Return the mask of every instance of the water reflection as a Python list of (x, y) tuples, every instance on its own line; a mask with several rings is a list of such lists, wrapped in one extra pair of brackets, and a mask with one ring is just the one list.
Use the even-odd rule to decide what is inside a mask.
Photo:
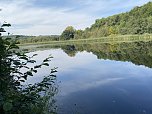
[[(152, 82), (152, 47), (151, 42), (145, 43), (141, 42), (139, 43), (132, 43), (124, 44), (126, 43), (118, 44), (82, 44), (72, 45), (64, 46), (66, 45), (56, 46), (50, 46), (57, 49), (51, 49), (42, 51), (38, 51), (38, 58), (39, 60), (44, 57), (51, 53), (54, 58), (51, 63), (52, 66), (58, 66), (58, 81), (62, 81), (59, 84), (59, 92), (57, 97), (58, 109), (58, 114), (74, 114), (78, 113), (83, 114), (151, 114), (152, 112)], [(40, 73), (45, 73), (43, 69)], [(38, 78), (34, 80), (40, 80), (39, 76)], [(47, 68), (45, 70), (47, 73)]]
[(76, 53), (84, 51), (91, 52), (95, 55), (96, 55), (98, 59), (107, 59), (121, 61), (130, 61), (135, 64), (140, 65), (144, 65), (148, 67), (152, 67), (152, 42), (150, 41), (148, 42), (138, 42), (128, 43), (112, 44), (100, 43), (84, 44), (80, 44), (62, 45), (48, 45), (38, 46), (37, 50), (38, 49), (41, 49), (60, 48), (71, 57), (76, 55)]

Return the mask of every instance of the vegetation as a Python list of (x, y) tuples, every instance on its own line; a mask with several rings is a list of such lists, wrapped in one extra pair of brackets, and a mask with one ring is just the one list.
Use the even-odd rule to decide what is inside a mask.
[(66, 40), (73, 39), (74, 38), (75, 30), (72, 26), (68, 26), (63, 32), (61, 36), (61, 39)]
[[(150, 2), (146, 4), (145, 5), (140, 7), (136, 7), (129, 12), (124, 13), (111, 16), (106, 18), (98, 19), (95, 22), (90, 28), (86, 28), (84, 31), (80, 30), (76, 30), (74, 33), (74, 38), (77, 39), (91, 38), (106, 37), (104, 36), (116, 35), (137, 34), (143, 34), (147, 33), (151, 34), (152, 32), (152, 2)], [(65, 30), (62, 34), (69, 34), (68, 33), (68, 31)], [(68, 38), (65, 37), (65, 39), (70, 39), (70, 37)], [(63, 36), (65, 35), (61, 35)]]
[(53, 35), (49, 36), (17, 36), (18, 40), (18, 43), (22, 44), (29, 43), (34, 43), (43, 42), (54, 41), (58, 41), (60, 37), (57, 35)]
[(95, 55), (96, 55), (98, 59), (107, 59), (121, 61), (130, 61), (135, 64), (138, 65), (142, 65), (146, 66), (150, 68), (152, 68), (152, 41), (146, 42), (141, 41), (141, 42), (122, 43), (96, 43), (89, 43), (83, 44), (83, 43), (68, 45), (44, 45), (40, 47), (39, 48), (59, 48), (63, 49), (65, 53), (72, 57), (76, 55), (76, 53), (84, 51), (91, 52)]
[(22, 46), (33, 45), (33, 46), (36, 45), (34, 46), (39, 45), (45, 44), (54, 45), (64, 45), (68, 44), (66, 45), (73, 44), (79, 44), (94, 43), (116, 43), (127, 42), (125, 43), (130, 42), (138, 42), (143, 41), (145, 42), (152, 41), (152, 35), (150, 34), (146, 34), (144, 35), (124, 35), (116, 36), (112, 36), (97, 38), (81, 39), (72, 39), (68, 40), (54, 41), (41, 42), (33, 43), (27, 43), (19, 44), (19, 46), (24, 47)]
[[(16, 40), (12, 41), (12, 39), (8, 37), (3, 39), (0, 35), (0, 88), (0, 113), (3, 114), (51, 114), (55, 113), (55, 110), (53, 97), (57, 91), (57, 89), (54, 82), (56, 77), (53, 73), (57, 71), (54, 69), (51, 70), (49, 75), (44, 77), (44, 78), (41, 82), (33, 84), (25, 85), (24, 83), (27, 79), (29, 76), (33, 76), (36, 72), (37, 73), (38, 69), (45, 66), (49, 66), (48, 62), (49, 62), (52, 57), (49, 57), (44, 60), (41, 64), (35, 66), (36, 62), (33, 58), (33, 57), (37, 55), (35, 54), (30, 57), (28, 56), (24, 53), (19, 51), (19, 47), (16, 44)], [(0, 29), (0, 32), (5, 32), (4, 28), (2, 27), (9, 26), (11, 25), (9, 24), (3, 24)], [(32, 66), (34, 67), (29, 67), (29, 63), (34, 65)]]
[[(44, 78), (41, 82), (30, 85), (26, 85), (24, 84), (29, 76), (34, 76), (35, 73), (37, 73), (38, 69), (42, 67), (49, 66), (48, 62), (51, 60), (51, 56), (45, 59), (41, 64), (37, 65), (35, 60), (32, 58), (37, 55), (35, 54), (29, 57), (24, 52), (20, 51), (15, 38), (17, 37), (18, 39), (17, 41), (22, 44), (23, 43), (36, 43), (40, 42), (44, 43), (48, 43), (52, 42), (52, 44), (67, 44), (77, 43), (73, 45), (64, 45), (56, 46), (56, 48), (61, 48), (70, 56), (74, 56), (79, 51), (84, 51), (93, 52), (100, 59), (106, 59), (126, 61), (130, 61), (134, 63), (140, 65), (144, 65), (152, 68), (152, 63), (148, 61), (152, 61), (152, 36), (150, 35), (152, 32), (152, 1), (143, 6), (135, 8), (129, 12), (115, 15), (106, 18), (98, 19), (95, 22), (91, 27), (84, 30), (75, 30), (72, 26), (68, 26), (59, 37), (58, 35), (52, 36), (21, 36), (22, 38), (18, 38), (20, 36), (8, 36), (2, 37), (0, 33), (0, 95), (0, 112), (3, 114), (51, 114), (55, 113), (56, 107), (54, 106), (54, 102), (53, 96), (56, 94), (57, 90), (55, 83), (56, 76), (54, 74), (56, 71), (56, 69), (51, 69), (50, 74)], [(4, 23), (0, 28), (0, 32), (6, 32), (3, 27), (8, 27), (12, 25)], [(119, 43), (117, 42), (133, 42), (133, 43)], [(31, 67), (27, 66), (30, 64), (34, 65)], [(68, 41), (58, 41), (60, 40), (70, 40)], [(98, 42), (103, 42), (104, 44), (96, 43)], [(114, 36), (118, 34), (120, 36)], [(15, 37), (12, 39), (9, 37)], [(141, 42), (135, 42), (140, 40)], [(115, 44), (115, 41), (119, 44)], [(143, 41), (148, 41), (144, 43)]]
[(136, 7), (129, 12), (119, 14), (108, 17), (107, 18), (97, 19), (94, 24), (93, 23), (91, 27), (88, 27), (84, 30), (77, 30), (73, 28), (75, 27), (69, 26), (64, 30), (60, 36), (59, 35), (43, 36), (21, 36), (18, 40), (20, 44), (35, 43), (46, 42), (51, 41), (49, 42), (56, 41), (60, 41), (74, 39), (86, 39), (90, 38), (94, 39), (98, 38), (105, 37), (105, 38), (110, 36), (115, 37), (123, 35), (134, 35), (151, 34), (152, 32), (152, 2), (150, 2), (140, 7)]

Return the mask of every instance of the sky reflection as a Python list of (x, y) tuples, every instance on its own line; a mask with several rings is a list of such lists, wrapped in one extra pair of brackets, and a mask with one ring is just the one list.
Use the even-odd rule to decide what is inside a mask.
[(44, 75), (46, 75), (50, 72), (50, 68), (59, 67), (57, 68), (58, 72), (56, 73), (59, 86), (59, 92), (57, 96), (57, 102), (59, 111), (58, 114), (72, 114), (76, 112), (83, 114), (95, 114), (93, 113), (100, 114), (152, 114), (152, 98), (151, 100), (152, 92), (151, 85), (152, 79), (152, 69), (148, 68), (143, 65), (138, 66), (130, 62), (121, 62), (121, 61), (97, 59), (97, 56), (91, 53), (85, 51), (79, 52), (73, 57), (68, 56), (63, 50), (59, 49), (50, 49), (52, 50), (37, 51), (29, 54), (37, 53), (39, 55), (35, 58), (40, 64), (43, 59), (47, 57), (51, 54), (54, 57), (50, 63), (50, 67), (45, 67), (40, 70), (36, 76), (29, 78), (28, 83), (33, 83), (38, 82), (42, 80)]
[[(92, 88), (99, 86), (102, 86), (113, 83), (113, 82), (118, 81), (129, 78), (136, 78), (140, 80), (141, 77), (151, 77), (152, 71), (150, 68), (147, 68), (141, 65), (142, 66), (137, 66), (130, 62), (122, 62), (118, 61), (110, 60), (97, 59), (96, 55), (94, 55), (85, 51), (76, 53), (76, 56), (72, 57), (69, 56), (60, 49), (56, 49), (52, 50), (49, 50), (33, 52), (33, 53), (37, 53), (38, 55), (35, 59), (40, 63), (45, 58), (49, 56), (50, 54), (54, 57), (50, 63), (52, 68), (54, 67), (58, 67), (58, 71), (57, 75), (58, 77), (58, 81), (61, 81), (60, 85), (61, 89), (61, 91), (60, 95), (64, 96), (69, 94), (75, 92)], [(31, 77), (29, 81), (29, 82), (33, 82), (33, 80), (36, 82), (41, 80), (43, 75), (47, 75), (49, 73), (50, 69), (50, 68), (43, 67), (38, 73), (35, 77)]]

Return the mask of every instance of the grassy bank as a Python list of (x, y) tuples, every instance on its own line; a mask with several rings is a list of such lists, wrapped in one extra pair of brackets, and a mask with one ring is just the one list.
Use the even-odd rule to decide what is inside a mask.
[(19, 44), (19, 46), (26, 45), (32, 45), (47, 44), (55, 45), (62, 44), (66, 44), (81, 43), (114, 43), (129, 42), (135, 42), (142, 41), (146, 42), (148, 41), (152, 41), (152, 36), (151, 34), (148, 34), (144, 35), (128, 35), (114, 36), (104, 37), (96, 38), (80, 39), (65, 40), (63, 41), (55, 41), (41, 42), (31, 43), (27, 43)]

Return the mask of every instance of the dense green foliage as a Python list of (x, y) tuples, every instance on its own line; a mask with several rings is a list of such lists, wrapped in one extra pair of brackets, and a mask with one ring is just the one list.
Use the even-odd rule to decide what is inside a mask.
[[(74, 38), (77, 39), (84, 38), (88, 38), (93, 37), (93, 38), (106, 36), (113, 35), (118, 35), (133, 34), (137, 34), (152, 33), (152, 2), (150, 2), (140, 7), (136, 7), (129, 12), (119, 14), (108, 17), (107, 18), (97, 19), (93, 25), (90, 28), (86, 28), (83, 32), (82, 30), (78, 30), (74, 32)], [(65, 39), (67, 39), (66, 37)]]
[(48, 36), (17, 36), (18, 38), (18, 42), (21, 44), (28, 43), (32, 43), (43, 42), (54, 41), (58, 41), (60, 37), (57, 35), (52, 35)]
[(107, 17), (108, 18), (97, 19), (94, 24), (93, 23), (91, 27), (88, 27), (84, 30), (77, 30), (73, 28), (75, 27), (69, 26), (62, 32), (61, 36), (57, 35), (43, 36), (21, 36), (18, 41), (22, 44), (25, 43), (36, 43), (41, 42), (56, 41), (63, 40), (76, 39), (80, 39), (95, 38), (111, 36), (118, 35), (132, 35), (151, 34), (152, 32), (152, 2), (151, 2), (139, 7), (137, 6), (129, 12), (119, 14)]
[(61, 36), (61, 39), (66, 40), (73, 39), (74, 37), (75, 31), (76, 31), (72, 26), (68, 26), (63, 32)]
[[(19, 50), (19, 48), (16, 44), (16, 41), (12, 41), (10, 37), (3, 39), (0, 35), (0, 113), (3, 114), (51, 114), (55, 113), (54, 101), (52, 98), (55, 94), (57, 89), (54, 84), (56, 76), (53, 73), (57, 71), (54, 69), (51, 70), (49, 75), (44, 77), (44, 78), (41, 82), (33, 84), (25, 85), (24, 83), (27, 79), (30, 76), (34, 76), (35, 73), (37, 73), (38, 69), (42, 67), (49, 66), (48, 62), (49, 62), (52, 57), (45, 58), (43, 62), (42, 60), (42, 63), (37, 65), (35, 60), (32, 58), (37, 55), (35, 54), (31, 56), (27, 56), (26, 54)], [(3, 27), (4, 25), (0, 28), (0, 32), (5, 32)], [(32, 67), (29, 67), (29, 64), (33, 64)]]

